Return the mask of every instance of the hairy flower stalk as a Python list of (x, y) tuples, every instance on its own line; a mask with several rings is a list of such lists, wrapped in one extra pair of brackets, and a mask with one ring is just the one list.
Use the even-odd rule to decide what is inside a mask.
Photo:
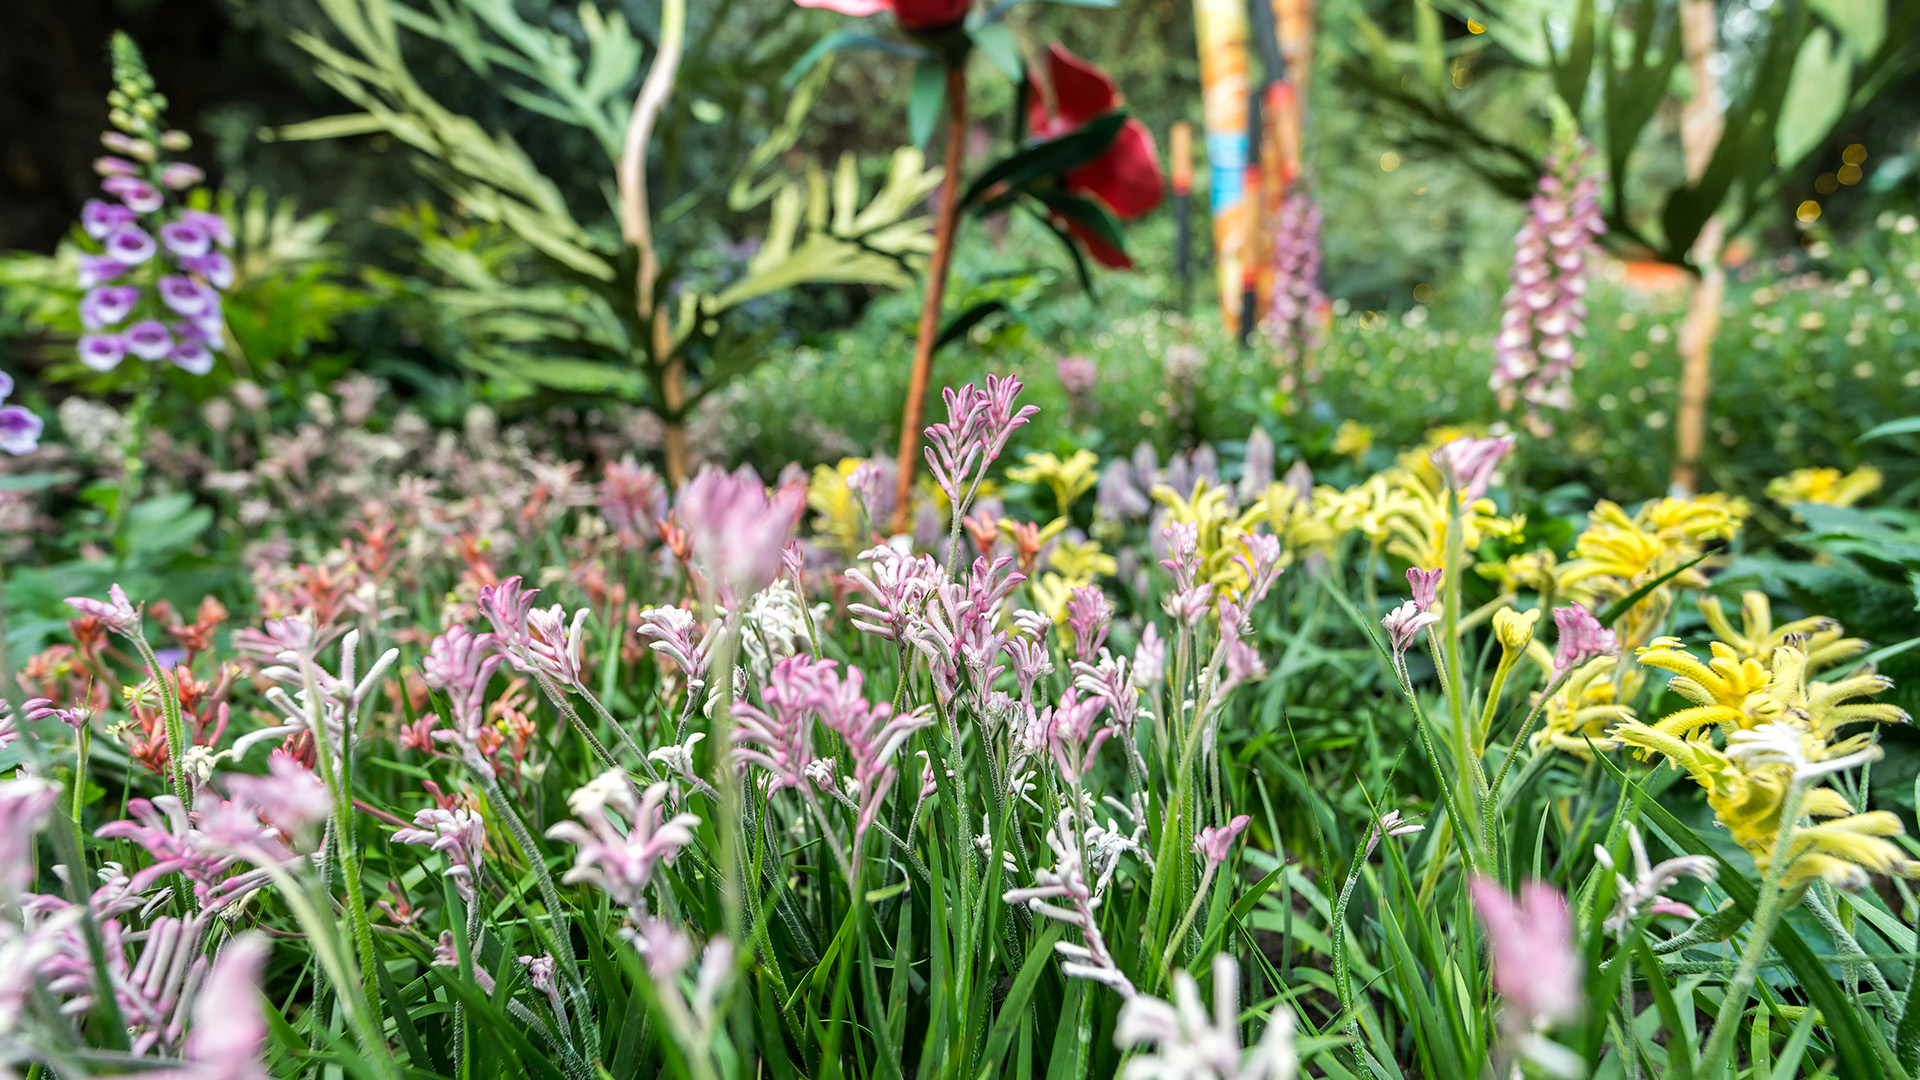
[(145, 637), (141, 610), (133, 605), (119, 584), (110, 585), (108, 601), (103, 601), (82, 597), (68, 597), (66, 603), (81, 613), (98, 619), (108, 630), (125, 638), (136, 648), (157, 688), (167, 738), (169, 771), (175, 797), (190, 809), (193, 804), (193, 786), (186, 771), (185, 763), (190, 743), (179, 701), (178, 690)]
[(1606, 231), (1599, 205), (1600, 177), (1589, 166), (1591, 151), (1568, 117), (1556, 122), (1556, 138), (1523, 226), (1515, 238), (1515, 251), (1490, 381), (1504, 411), (1525, 404), (1524, 421), (1537, 436), (1548, 437), (1554, 429), (1544, 410), (1563, 412), (1572, 406), (1571, 373), (1578, 360), (1574, 340), (1585, 335), (1587, 279), (1600, 254), (1596, 238)]

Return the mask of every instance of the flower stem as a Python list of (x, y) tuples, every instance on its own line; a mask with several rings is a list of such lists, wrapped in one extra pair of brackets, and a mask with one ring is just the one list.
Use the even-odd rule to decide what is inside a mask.
[(177, 692), (172, 682), (166, 675), (154, 651), (137, 626), (133, 633), (128, 635), (148, 668), (157, 686), (168, 744), (170, 773), (175, 795), (186, 809), (191, 810), (193, 805), (192, 787), (186, 776), (184, 759), (189, 748), (189, 742)]
[(962, 52), (946, 59), (946, 101), (949, 109), (940, 205), (935, 227), (934, 246), (927, 272), (927, 282), (916, 338), (915, 351), (903, 417), (897, 466), (896, 501), (890, 530), (899, 534), (908, 530), (911, 514), (911, 496), (918, 463), (926, 394), (930, 380), (934, 348), (938, 337), (946, 282), (951, 263), (960, 210), (961, 176), (966, 128), (966, 54)]
[(1782, 881), (1791, 860), (1793, 834), (1796, 828), (1805, 791), (1804, 783), (1797, 781), (1790, 786), (1781, 811), (1779, 833), (1768, 869), (1763, 880), (1759, 905), (1755, 913), (1748, 943), (1732, 979), (1728, 984), (1697, 1074), (1703, 1077), (1720, 1076), (1722, 1061), (1732, 1048), (1738, 1024), (1769, 948), (1771, 939), (1787, 908), (1793, 891), (1782, 886)]

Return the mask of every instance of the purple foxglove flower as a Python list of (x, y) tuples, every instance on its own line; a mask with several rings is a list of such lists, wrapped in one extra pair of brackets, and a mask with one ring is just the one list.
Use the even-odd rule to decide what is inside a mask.
[(134, 224), (138, 216), (126, 206), (97, 199), (88, 199), (82, 206), (82, 226), (87, 235), (96, 240), (101, 240), (121, 226)]
[(79, 358), (84, 365), (95, 371), (104, 372), (116, 368), (126, 354), (126, 343), (124, 337), (118, 334), (85, 334), (78, 340), (77, 349)]
[(85, 597), (68, 597), (65, 602), (80, 613), (100, 620), (109, 631), (129, 636), (139, 632), (141, 620), (140, 610), (134, 607), (124, 590), (116, 583), (109, 587), (108, 600), (102, 601)]
[(108, 131), (101, 134), (100, 141), (106, 148), (143, 161), (152, 161), (156, 155), (154, 146), (150, 142), (116, 131)]
[(170, 162), (162, 168), (160, 178), (161, 185), (172, 190), (185, 190), (201, 183), (205, 178), (204, 172), (192, 164), (181, 162)]
[[(1321, 285), (1322, 237), (1323, 213), (1315, 200), (1306, 191), (1297, 189), (1284, 196), (1279, 209), (1273, 248), (1274, 276), (1270, 305), (1264, 328), (1289, 365), (1308, 359), (1318, 339), (1328, 302)], [(1291, 370), (1283, 378), (1291, 379)]]
[(36, 451), (45, 423), (36, 415), (21, 405), (0, 406), (0, 451), (17, 457)]
[(1410, 600), (1396, 608), (1383, 618), (1382, 625), (1388, 631), (1395, 654), (1403, 654), (1414, 642), (1425, 628), (1439, 622), (1441, 618), (1438, 614), (1421, 610), (1414, 601)]
[(206, 255), (212, 249), (212, 237), (202, 228), (193, 222), (177, 220), (161, 226), (159, 230), (160, 239), (172, 254), (181, 258), (192, 258)]
[(211, 287), (184, 275), (169, 275), (159, 278), (158, 291), (163, 302), (176, 313), (191, 318), (203, 315), (219, 301), (218, 293)]
[(104, 177), (135, 177), (138, 172), (138, 165), (123, 158), (104, 155), (93, 160), (92, 166), (97, 175)]
[(103, 181), (101, 186), (104, 191), (117, 197), (136, 213), (145, 214), (159, 209), (165, 201), (159, 189), (147, 182), (131, 176), (112, 176)]
[(204, 376), (211, 372), (214, 365), (214, 354), (202, 342), (186, 340), (177, 342), (167, 354), (166, 359), (180, 369), (196, 376)]
[(745, 466), (730, 474), (708, 465), (679, 493), (673, 516), (688, 530), (694, 561), (704, 579), (704, 588), (719, 591), (722, 596), (744, 599), (769, 586), (779, 574), (782, 552), (790, 539), (804, 506), (804, 488), (785, 484), (770, 495), (752, 468)]
[(197, 341), (211, 350), (218, 352), (224, 351), (225, 335), (225, 327), (217, 295), (206, 313), (193, 319), (188, 323), (177, 325), (177, 329), (190, 339)]
[(1510, 1031), (1524, 1035), (1544, 1025), (1577, 1015), (1581, 1004), (1582, 965), (1574, 950), (1572, 919), (1562, 895), (1546, 883), (1532, 882), (1524, 886), (1518, 903), (1497, 882), (1477, 875), (1470, 884), (1474, 905), (1486, 929), (1494, 988), (1506, 998), (1507, 1012), (1502, 1022)]
[(90, 330), (96, 330), (119, 323), (126, 319), (140, 299), (140, 290), (132, 286), (104, 286), (91, 289), (83, 298), (80, 307), (80, 315), (84, 326)]
[(1612, 655), (1619, 651), (1615, 634), (1601, 625), (1596, 617), (1583, 605), (1575, 604), (1569, 607), (1555, 608), (1553, 614), (1559, 631), (1555, 659), (1555, 673), (1566, 672), (1597, 656)]
[(204, 231), (219, 246), (223, 248), (231, 247), (234, 242), (233, 234), (225, 218), (218, 214), (197, 210), (188, 209), (180, 211), (176, 220), (183, 223), (190, 224)]
[(1067, 623), (1074, 640), (1076, 657), (1082, 661), (1090, 661), (1106, 641), (1113, 617), (1112, 604), (1097, 585), (1088, 585), (1073, 590), (1067, 602)]
[(1600, 177), (1587, 167), (1591, 151), (1575, 130), (1560, 131), (1530, 206), (1530, 215), (1515, 239), (1515, 252), (1500, 333), (1496, 339), (1491, 384), (1505, 410), (1525, 402), (1528, 427), (1541, 436), (1551, 433), (1552, 425), (1540, 413), (1541, 408), (1562, 408), (1571, 402), (1570, 379), (1576, 358), (1574, 339), (1585, 334), (1587, 277), (1600, 252), (1595, 239), (1606, 231), (1599, 204)]
[(152, 257), (158, 248), (150, 235), (135, 225), (124, 225), (112, 231), (103, 242), (106, 255), (116, 261), (129, 267), (142, 264)]
[(0, 403), (4, 402), (13, 392), (15, 385), (13, 378), (4, 371), (0, 371)]
[(1458, 492), (1463, 503), (1469, 503), (1482, 498), (1491, 482), (1493, 472), (1517, 443), (1512, 435), (1491, 438), (1460, 437), (1431, 452), (1429, 458), (1448, 485)]
[(10, 900), (32, 884), (35, 864), (34, 854), (35, 838), (45, 823), (49, 812), (59, 800), (61, 789), (58, 784), (34, 776), (0, 781), (0, 899)]
[(315, 773), (290, 755), (278, 754), (269, 759), (269, 773), (265, 776), (230, 774), (225, 778), (225, 786), (234, 801), (257, 811), (267, 822), (291, 836), (305, 835), (316, 824), (326, 819), (332, 810), (331, 797), (324, 784)]
[(448, 866), (442, 875), (453, 881), (457, 892), (468, 902), (476, 897), (475, 871), (480, 867), (485, 840), (484, 820), (468, 809), (446, 809), (435, 807), (420, 810), (415, 814), (412, 827), (399, 829), (392, 836), (396, 843), (425, 845), (446, 855)]
[(152, 361), (164, 358), (174, 345), (171, 335), (164, 323), (150, 319), (135, 323), (127, 328), (123, 335), (128, 352), (144, 360)]
[(79, 258), (79, 285), (83, 288), (90, 288), (118, 277), (130, 269), (129, 265), (109, 256), (87, 255), (83, 254)]
[[(602, 890), (613, 900), (644, 911), (646, 890), (661, 863), (672, 863), (680, 851), (694, 840), (692, 829), (700, 823), (698, 816), (685, 812), (666, 819), (663, 804), (670, 787), (665, 781), (650, 785), (637, 803), (625, 774), (614, 769), (575, 793), (569, 803), (585, 824), (566, 820), (548, 828), (546, 836), (576, 845), (575, 865), (561, 879), (568, 883), (584, 881)], [(606, 811), (610, 805), (629, 825), (620, 829)]]
[(217, 289), (225, 289), (231, 286), (235, 279), (233, 265), (226, 255), (215, 250), (203, 256), (179, 259), (179, 264), (181, 268), (201, 276)]
[(1420, 611), (1431, 611), (1438, 600), (1439, 589), (1444, 570), (1440, 568), (1427, 570), (1411, 566), (1406, 572), (1414, 603)]
[(1204, 828), (1196, 835), (1193, 845), (1193, 851), (1203, 855), (1210, 863), (1217, 864), (1225, 862), (1231, 853), (1234, 842), (1250, 823), (1250, 815), (1241, 814), (1234, 817), (1224, 826), (1212, 826)]

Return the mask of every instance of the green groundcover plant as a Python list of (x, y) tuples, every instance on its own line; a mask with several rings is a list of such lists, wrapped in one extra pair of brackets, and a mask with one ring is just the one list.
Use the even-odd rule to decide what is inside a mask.
[[(44, 610), (57, 576), (7, 594), (39, 644), (7, 678), (0, 789), (0, 1049), (9, 1068), (37, 1076), (1157, 1076), (1904, 1076), (1917, 1065), (1911, 841), (1869, 785), (1881, 728), (1908, 722), (1877, 666), (1915, 644), (1847, 637), (1844, 609), (1779, 615), (1763, 591), (1721, 598), (1757, 503), (1727, 494), (1592, 505), (1577, 527), (1543, 528), (1512, 438), (1442, 432), (1344, 488), (1277, 471), (1272, 440), (1254, 435), (1234, 476), (1212, 456), (1008, 454), (1035, 414), (1014, 378), (946, 390), (904, 536), (885, 536), (895, 485), (884, 458), (762, 478), (708, 467), (672, 496), (649, 466), (614, 460), (592, 484), (574, 463), (512, 464), (497, 430), (417, 456), (363, 450), (277, 481), (309, 535), (255, 544), (240, 616), (215, 597), (132, 597), (117, 584)], [(1897, 518), (1866, 507), (1878, 475), (1793, 473), (1767, 492), (1830, 569), (1874, 576), (1905, 557)]]

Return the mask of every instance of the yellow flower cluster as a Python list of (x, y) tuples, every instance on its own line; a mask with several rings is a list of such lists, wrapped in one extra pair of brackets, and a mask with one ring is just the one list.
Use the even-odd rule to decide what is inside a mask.
[(1812, 504), (1840, 507), (1850, 507), (1882, 486), (1883, 476), (1879, 470), (1870, 466), (1863, 467), (1845, 475), (1835, 468), (1808, 468), (1796, 470), (1769, 482), (1765, 490), (1766, 496), (1781, 505)]
[[(1715, 493), (1686, 499), (1666, 498), (1650, 501), (1631, 516), (1613, 502), (1602, 500), (1591, 513), (1589, 526), (1576, 540), (1572, 559), (1553, 569), (1555, 590), (1560, 596), (1594, 607), (1627, 596), (1698, 558), (1707, 544), (1735, 536), (1752, 510), (1747, 502)], [(1704, 587), (1707, 580), (1696, 565), (1674, 575), (1633, 606), (1614, 628), (1624, 648), (1642, 646), (1664, 619), (1679, 591)]]
[(1234, 598), (1247, 584), (1245, 569), (1233, 559), (1242, 552), (1241, 538), (1265, 530), (1281, 540), (1283, 565), (1290, 565), (1299, 555), (1328, 546), (1336, 535), (1333, 527), (1313, 502), (1285, 483), (1271, 483), (1263, 494), (1244, 509), (1235, 508), (1228, 488), (1211, 484), (1202, 477), (1187, 498), (1165, 484), (1155, 486), (1151, 493), (1154, 500), (1166, 508), (1169, 522), (1196, 523), (1202, 580), (1212, 582), (1220, 593)]
[[(1316, 515), (1338, 534), (1357, 531), (1388, 552), (1418, 567), (1431, 568), (1444, 564), (1448, 523), (1445, 483), (1423, 453), (1403, 455), (1398, 464), (1343, 492), (1324, 487), (1315, 492)], [(1487, 537), (1514, 535), (1525, 527), (1524, 517), (1501, 517), (1493, 500), (1484, 497), (1462, 508), (1461, 519), (1463, 548), (1470, 553)]]
[[(1718, 820), (1766, 872), (1778, 841), (1784, 804), (1796, 770), (1792, 762), (1731, 753), (1713, 742), (1714, 728), (1729, 737), (1784, 725), (1800, 737), (1790, 756), (1814, 765), (1867, 750), (1874, 740), (1871, 732), (1840, 738), (1839, 729), (1850, 724), (1904, 722), (1907, 714), (1890, 704), (1855, 701), (1891, 686), (1891, 682), (1869, 671), (1830, 683), (1807, 678), (1815, 660), (1797, 637), (1784, 637), (1762, 656), (1744, 654), (1774, 635), (1769, 627), (1764, 634), (1747, 633), (1734, 642), (1712, 641), (1710, 659), (1704, 662), (1685, 650), (1677, 639), (1663, 638), (1638, 651), (1641, 664), (1675, 673), (1668, 686), (1692, 704), (1652, 725), (1629, 719), (1609, 732), (1616, 742), (1663, 754), (1704, 789)], [(1902, 832), (1897, 816), (1883, 811), (1858, 814), (1839, 791), (1820, 785), (1806, 792), (1801, 810), (1819, 823), (1792, 829), (1792, 863), (1781, 879), (1790, 886), (1821, 877), (1839, 887), (1861, 887), (1868, 872), (1909, 874), (1915, 869), (1889, 837)], [(1826, 661), (1848, 654), (1837, 635), (1820, 653)], [(1750, 595), (1745, 606), (1757, 616), (1748, 629), (1761, 631), (1760, 607)]]
[[(1599, 656), (1578, 667), (1542, 708), (1542, 729), (1533, 735), (1529, 744), (1537, 751), (1548, 745), (1583, 760), (1591, 760), (1593, 749), (1608, 751), (1618, 746), (1607, 734), (1613, 727), (1635, 720), (1635, 712), (1629, 704), (1637, 695), (1645, 677), (1637, 668), (1617, 672), (1618, 656)], [(1551, 655), (1536, 642), (1529, 655), (1544, 667), (1546, 679), (1550, 682), (1554, 673)], [(1538, 705), (1541, 695), (1536, 691), (1532, 701)]]

